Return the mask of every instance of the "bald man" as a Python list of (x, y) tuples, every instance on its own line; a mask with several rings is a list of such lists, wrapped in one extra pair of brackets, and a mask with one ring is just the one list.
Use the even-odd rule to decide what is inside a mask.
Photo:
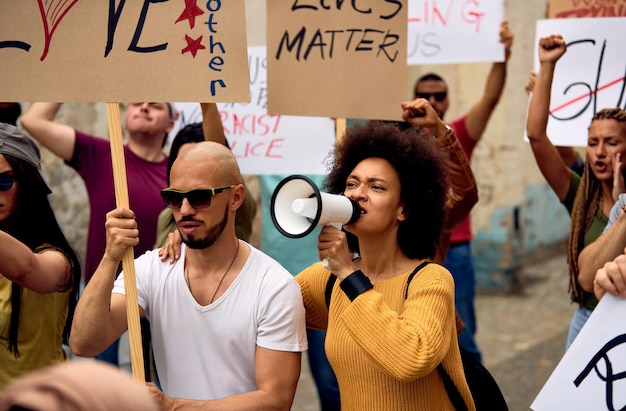
[[(151, 323), (155, 361), (162, 391), (150, 384), (151, 392), (165, 410), (180, 407), (204, 409), (290, 409), (300, 372), (301, 352), (307, 349), (303, 304), (299, 289), (292, 277), (281, 265), (235, 235), (235, 213), (244, 200), (245, 191), (236, 159), (228, 148), (216, 142), (200, 142), (182, 152), (171, 167), (170, 187), (160, 192), (166, 206), (171, 208), (182, 238), (181, 257), (173, 264), (161, 261), (157, 250), (148, 252), (135, 260), (139, 309)], [(132, 210), (118, 208), (106, 214), (107, 243), (105, 253), (92, 279), (87, 285), (77, 307), (70, 342), (73, 352), (80, 356), (95, 356), (127, 329), (125, 293), (122, 273), (115, 281), (116, 270), (126, 249), (135, 245), (140, 237)]]

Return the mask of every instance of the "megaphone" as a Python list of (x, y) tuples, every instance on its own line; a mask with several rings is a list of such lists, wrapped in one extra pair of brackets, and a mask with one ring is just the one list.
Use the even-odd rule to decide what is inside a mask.
[(361, 209), (355, 201), (342, 195), (338, 195), (321, 192), (313, 181), (304, 175), (293, 175), (285, 178), (278, 184), (272, 195), (270, 209), (272, 222), (280, 233), (289, 238), (301, 238), (311, 233), (319, 225), (332, 225), (339, 229), (344, 225), (353, 223), (359, 218)]

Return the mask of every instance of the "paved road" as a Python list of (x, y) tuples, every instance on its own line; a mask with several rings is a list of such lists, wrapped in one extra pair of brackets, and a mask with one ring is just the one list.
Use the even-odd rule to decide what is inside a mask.
[[(477, 339), (483, 353), (485, 363), (499, 383), (509, 405), (510, 411), (527, 411), (535, 398), (563, 355), (569, 322), (575, 309), (574, 305), (570, 304), (567, 291), (568, 283), (568, 276), (565, 253), (559, 253), (539, 263), (524, 268), (516, 274), (521, 288), (515, 292), (503, 294), (478, 294), (476, 301), (479, 328)], [(315, 389), (305, 360), (303, 369), (292, 411), (319, 411)]]

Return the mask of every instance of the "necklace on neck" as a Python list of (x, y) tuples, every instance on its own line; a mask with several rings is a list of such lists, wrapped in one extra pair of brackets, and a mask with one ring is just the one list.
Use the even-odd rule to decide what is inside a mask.
[[(232, 267), (237, 257), (241, 241), (237, 240), (237, 246), (236, 251), (228, 267), (222, 276), (209, 302), (209, 305), (212, 304), (225, 278), (228, 273)], [(186, 282), (189, 289), (193, 296), (193, 292), (191, 286), (187, 267), (185, 267), (184, 273)]]

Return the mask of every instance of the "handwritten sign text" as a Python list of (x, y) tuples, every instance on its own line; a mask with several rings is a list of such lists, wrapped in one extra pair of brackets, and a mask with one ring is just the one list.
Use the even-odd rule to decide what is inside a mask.
[(4, 100), (26, 101), (247, 101), (248, 91), (243, 79), (247, 78), (245, 26), (243, 0), (165, 0), (121, 1), (51, 0), (25, 1), (0, 0), (3, 11), (0, 15), (0, 78)]
[(406, 34), (407, 0), (388, 0), (372, 2), (360, 0), (273, 0), (268, 2), (268, 111), (273, 114), (393, 119), (399, 119), (401, 113), (399, 106), (406, 94), (405, 85), (407, 75), (406, 58)]

